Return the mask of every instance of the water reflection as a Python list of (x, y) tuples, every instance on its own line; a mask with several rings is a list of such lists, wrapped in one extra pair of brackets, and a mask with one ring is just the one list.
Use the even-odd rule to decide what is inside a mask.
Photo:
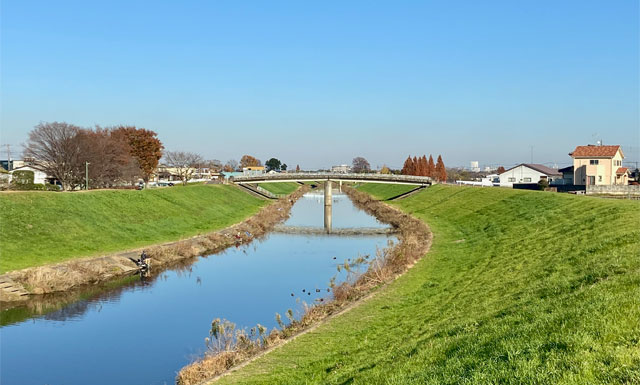
[[(259, 323), (271, 328), (276, 326), (274, 313), (285, 314), (288, 308), (300, 315), (304, 302), (325, 301), (329, 281), (336, 274), (337, 266), (360, 255), (373, 255), (377, 247), (384, 247), (388, 238), (384, 235), (362, 237), (312, 236), (284, 234), (271, 234), (263, 239), (207, 257), (195, 258), (166, 270), (152, 269), (149, 276), (133, 276), (102, 287), (92, 287), (79, 292), (45, 297), (22, 306), (2, 311), (2, 354), (0, 380), (1, 384), (154, 384), (173, 383), (176, 371), (202, 353), (211, 320), (217, 317), (229, 319), (240, 327), (250, 327)], [(334, 227), (372, 227), (384, 225), (357, 209), (343, 195), (333, 194)], [(323, 227), (323, 200), (309, 195), (295, 204), (288, 225)], [(346, 277), (344, 270), (337, 278), (338, 282)], [(139, 357), (144, 357), (144, 365), (140, 365)]]

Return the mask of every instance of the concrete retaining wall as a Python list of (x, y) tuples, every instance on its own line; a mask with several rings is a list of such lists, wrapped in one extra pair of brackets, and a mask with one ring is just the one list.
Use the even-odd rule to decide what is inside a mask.
[(604, 186), (598, 185), (590, 185), (586, 187), (586, 195), (605, 195), (636, 196), (640, 196), (640, 185), (608, 185)]

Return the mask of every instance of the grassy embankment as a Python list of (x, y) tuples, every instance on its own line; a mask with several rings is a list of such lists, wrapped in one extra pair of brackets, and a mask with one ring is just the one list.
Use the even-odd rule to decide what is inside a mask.
[(64, 261), (76, 257), (84, 257), (140, 247), (156, 243), (165, 242), (220, 229), (241, 221), (257, 212), (266, 202), (250, 195), (232, 186), (214, 185), (194, 185), (141, 191), (129, 190), (112, 190), (68, 193), (36, 192), (0, 193), (0, 218), (2, 229), (0, 240), (0, 273), (22, 268)]
[(300, 186), (299, 184), (292, 182), (280, 182), (278, 183), (265, 183), (259, 184), (259, 186), (270, 192), (274, 194), (290, 194), (297, 190)]
[(399, 195), (410, 191), (420, 186), (416, 185), (386, 184), (385, 184), (368, 183), (357, 186), (358, 190), (365, 192), (369, 194), (375, 198), (381, 200), (385, 200)]
[[(432, 250), (408, 272), (368, 301), (222, 379), (220, 383), (283, 384), (387, 384), (536, 383), (587, 384), (640, 383), (640, 203), (550, 193), (491, 188), (456, 187), (437, 185), (393, 204), (429, 223), (434, 234)], [(362, 188), (371, 191), (378, 189), (376, 185)]]

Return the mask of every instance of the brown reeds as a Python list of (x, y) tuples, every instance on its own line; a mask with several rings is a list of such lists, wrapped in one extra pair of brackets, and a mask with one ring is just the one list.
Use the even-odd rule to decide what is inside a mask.
[[(201, 359), (181, 369), (176, 378), (177, 385), (196, 385), (214, 379), (240, 363), (244, 363), (278, 345), (282, 342), (308, 331), (312, 326), (353, 306), (354, 302), (364, 297), (375, 289), (390, 282), (411, 267), (420, 258), (426, 254), (431, 244), (432, 234), (425, 223), (395, 208), (374, 199), (370, 195), (343, 185), (343, 191), (349, 196), (356, 206), (366, 211), (382, 221), (390, 224), (399, 230), (399, 244), (390, 241), (387, 248), (377, 251), (374, 258), (360, 257), (350, 263), (346, 262), (341, 267), (352, 273), (355, 265), (368, 264), (367, 270), (359, 276), (354, 276), (339, 285), (332, 285), (332, 300), (311, 306), (306, 305), (301, 320), (295, 320), (291, 312), (286, 313), (289, 322), (286, 326), (282, 321), (280, 315), (276, 313), (276, 320), (281, 330), (274, 330), (265, 338), (256, 338), (247, 342), (243, 334), (234, 340), (226, 336), (224, 342), (225, 349), (212, 349)], [(236, 328), (233, 324), (224, 321), (228, 327)], [(214, 320), (214, 324), (219, 325), (220, 320)]]

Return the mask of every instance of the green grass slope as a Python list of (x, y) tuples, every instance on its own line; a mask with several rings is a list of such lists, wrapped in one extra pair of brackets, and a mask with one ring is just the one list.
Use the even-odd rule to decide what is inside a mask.
[(84, 257), (174, 240), (222, 228), (238, 222), (258, 211), (266, 203), (232, 186), (216, 185), (194, 185), (141, 191), (129, 190), (114, 190), (67, 193), (41, 192), (0, 193), (0, 219), (2, 236), (0, 240), (0, 272), (63, 261), (75, 257)]
[(290, 194), (297, 190), (301, 186), (294, 182), (281, 182), (277, 183), (263, 183), (258, 185), (274, 194)]
[(385, 184), (384, 184), (368, 183), (369, 184), (364, 184), (357, 187), (360, 190), (366, 192), (371, 195), (375, 198), (379, 200), (386, 200), (410, 191), (420, 186), (416, 185)]
[(469, 188), (437, 185), (394, 204), (428, 223), (434, 234), (434, 243), (430, 252), (408, 272), (368, 301), (259, 359), (219, 382), (225, 384), (533, 384), (639, 384), (640, 377), (640, 202), (609, 200), (563, 194), (492, 188)]

